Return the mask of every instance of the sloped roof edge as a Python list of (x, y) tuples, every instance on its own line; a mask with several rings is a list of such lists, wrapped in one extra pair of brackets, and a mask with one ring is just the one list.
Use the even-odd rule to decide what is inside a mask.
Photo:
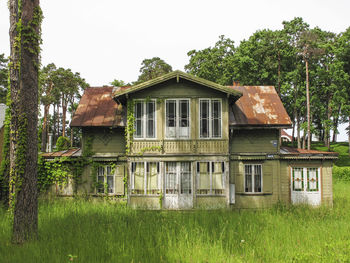
[(175, 78), (179, 79), (180, 78), (185, 79), (210, 88), (229, 94), (235, 96), (239, 97), (243, 95), (242, 92), (221, 85), (208, 80), (203, 79), (181, 71), (180, 70), (176, 70), (167, 74), (139, 84), (126, 89), (117, 89), (114, 93), (112, 97), (117, 98), (123, 95), (145, 89), (147, 88), (166, 81)]

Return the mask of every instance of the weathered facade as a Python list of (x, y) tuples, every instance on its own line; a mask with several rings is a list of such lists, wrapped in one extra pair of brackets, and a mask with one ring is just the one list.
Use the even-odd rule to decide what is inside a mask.
[[(83, 132), (82, 151), (78, 151), (73, 154), (78, 155), (87, 150), (92, 153), (91, 157), (95, 165), (85, 166), (82, 183), (77, 191), (95, 195), (107, 195), (126, 198), (129, 205), (133, 207), (156, 209), (228, 208), (257, 208), (270, 207), (278, 202), (291, 203), (305, 202), (313, 205), (332, 204), (332, 160), (337, 157), (332, 153), (312, 151), (280, 147), (280, 130), (291, 126), (291, 122), (274, 88), (269, 86), (222, 86), (179, 71), (176, 71), (150, 81), (131, 87), (112, 87), (90, 88), (86, 90), (71, 123), (71, 127), (81, 127)], [(95, 182), (97, 187), (90, 187)]]

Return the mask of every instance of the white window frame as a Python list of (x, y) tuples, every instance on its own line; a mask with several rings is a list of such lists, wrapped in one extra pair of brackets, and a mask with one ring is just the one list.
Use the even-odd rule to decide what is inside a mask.
[[(193, 193), (193, 186), (192, 179), (193, 181), (192, 162), (190, 161), (166, 161), (168, 162), (164, 162), (164, 191), (165, 195), (192, 195)], [(183, 190), (181, 182), (182, 174), (181, 168), (183, 163), (188, 163), (189, 165), (189, 170), (184, 172), (188, 172), (190, 175), (190, 189), (189, 193), (183, 193)], [(170, 162), (174, 164), (174, 169), (173, 173), (176, 175), (175, 186), (174, 190), (177, 190), (172, 193), (168, 193), (167, 183), (168, 173), (166, 169)]]
[[(191, 138), (191, 100), (186, 98), (169, 98), (165, 100), (165, 106), (164, 104), (165, 109), (164, 114), (165, 125), (165, 129), (164, 134), (165, 134), (165, 138), (171, 140), (187, 140)], [(167, 128), (167, 102), (170, 101), (175, 101), (176, 105), (176, 109), (175, 128), (175, 137), (168, 137)], [(181, 100), (188, 101), (188, 121), (189, 125), (188, 130), (188, 137), (181, 137), (180, 134), (180, 119), (181, 121), (180, 114), (180, 101), (183, 101)]]
[[(130, 177), (131, 185), (131, 195), (139, 195), (156, 196), (160, 194), (161, 190), (161, 179), (160, 166), (160, 162), (154, 161), (156, 162), (148, 161), (141, 162), (135, 161), (137, 162), (132, 162), (130, 163), (131, 179)], [(157, 192), (156, 194), (147, 192), (147, 181), (148, 173), (147, 168), (148, 163), (156, 163), (157, 167)], [(134, 175), (135, 171), (133, 167), (133, 164), (135, 164), (135, 169), (136, 167), (136, 163), (143, 163), (144, 171), (144, 189), (143, 193), (134, 193), (135, 180), (135, 176)]]
[(105, 194), (105, 184), (107, 183), (108, 186), (108, 182), (107, 178), (108, 174), (107, 173), (109, 167), (111, 172), (112, 173), (108, 176), (112, 176), (113, 184), (112, 191), (110, 194), (109, 192), (106, 194), (111, 195), (115, 194), (115, 172), (111, 165), (100, 165), (102, 166), (98, 166), (97, 171), (96, 178), (97, 176), (97, 182), (99, 182), (98, 180), (100, 168), (103, 168), (104, 173), (103, 176), (104, 178), (102, 188), (102, 193), (98, 187), (97, 186), (95, 190), (96, 194)]
[[(200, 161), (196, 162), (196, 185), (197, 183), (196, 195), (203, 196), (213, 195), (218, 196), (224, 196), (226, 193), (226, 170), (227, 172), (226, 162), (222, 161)], [(198, 168), (200, 164), (201, 163), (208, 163), (209, 167), (210, 185), (209, 193), (201, 194), (203, 193), (198, 193), (199, 190), (198, 187), (200, 183), (199, 181), (200, 179), (200, 172)], [(215, 162), (221, 162), (223, 166), (224, 170), (222, 173), (222, 182), (224, 187), (223, 192), (222, 194), (213, 193), (213, 163), (217, 163)]]
[[(200, 98), (199, 101), (199, 106), (198, 115), (199, 113), (198, 120), (199, 133), (198, 137), (201, 139), (221, 139), (222, 137), (222, 111), (223, 113), (222, 106), (222, 99), (218, 98)], [(202, 137), (201, 134), (201, 102), (204, 101), (209, 101), (209, 113), (208, 117), (209, 121), (208, 130), (209, 136), (207, 137)], [(217, 137), (213, 137), (213, 119), (214, 121), (212, 114), (212, 105), (213, 101), (219, 101), (220, 103), (220, 135)]]
[[(255, 164), (245, 164), (244, 167), (244, 192), (247, 193), (263, 193), (263, 168), (262, 164), (258, 164), (254, 163)], [(252, 180), (252, 191), (250, 192), (246, 191), (246, 168), (247, 166), (251, 166)], [(261, 191), (257, 192), (256, 192), (254, 188), (255, 184), (255, 175), (254, 177), (255, 171), (255, 166), (260, 166), (260, 171), (261, 171), (260, 175), (261, 187)]]
[[(134, 140), (153, 140), (157, 138), (157, 104), (155, 99), (146, 100), (142, 99), (138, 99), (134, 101), (134, 111), (135, 121), (134, 125), (135, 131), (133, 135)], [(154, 137), (148, 137), (147, 134), (148, 117), (147, 112), (147, 104), (151, 101), (154, 105), (154, 113), (153, 117), (154, 121)], [(141, 133), (142, 133), (141, 137), (137, 137), (135, 136), (136, 132), (136, 104), (138, 103), (142, 103), (142, 111), (143, 109), (141, 120)]]
[[(321, 190), (321, 171), (320, 167), (312, 167), (294, 166), (296, 167), (291, 167), (291, 190), (294, 192), (306, 192), (310, 193), (315, 192), (320, 192)], [(315, 169), (317, 178), (317, 190), (310, 190), (309, 186), (308, 185), (308, 173), (310, 169)], [(300, 189), (296, 189), (293, 186), (294, 177), (293, 179), (293, 173), (295, 169), (300, 169), (302, 174), (302, 180), (301, 185), (302, 183), (302, 188)]]

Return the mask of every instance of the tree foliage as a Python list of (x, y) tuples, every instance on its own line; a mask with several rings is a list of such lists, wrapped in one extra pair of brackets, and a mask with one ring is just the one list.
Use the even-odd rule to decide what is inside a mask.
[[(298, 147), (306, 147), (306, 140), (311, 140), (312, 134), (316, 135), (328, 145), (330, 141), (330, 130), (333, 130), (335, 140), (339, 123), (348, 121), (350, 126), (350, 94), (349, 90), (350, 60), (350, 28), (339, 35), (317, 28), (312, 28), (301, 18), (297, 17), (290, 21), (282, 21), (283, 28), (279, 30), (266, 29), (257, 31), (237, 46), (228, 38), (220, 36), (214, 47), (209, 47), (202, 50), (192, 50), (188, 52), (189, 62), (185, 67), (188, 73), (225, 85), (231, 85), (235, 82), (244, 85), (274, 85), (293, 123), (293, 139), (295, 128), (297, 132)], [(301, 138), (302, 129), (305, 135)], [(310, 134), (306, 136), (308, 129)]]
[(4, 57), (6, 56), (4, 54), (0, 54), (0, 103), (6, 103), (6, 99), (8, 86), (8, 59)]
[(154, 78), (161, 76), (168, 73), (172, 72), (172, 67), (163, 60), (158, 57), (154, 57), (150, 59), (144, 59), (141, 64), (140, 73), (141, 73), (138, 78), (138, 80), (133, 84), (136, 84), (153, 79)]

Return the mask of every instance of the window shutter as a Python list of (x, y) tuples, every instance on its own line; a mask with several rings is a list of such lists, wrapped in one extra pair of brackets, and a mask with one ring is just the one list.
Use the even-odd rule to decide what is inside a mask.
[(263, 173), (263, 192), (266, 193), (272, 193), (273, 191), (273, 178), (272, 173)]
[(124, 177), (125, 169), (124, 165), (119, 165), (114, 169), (116, 169), (115, 174), (115, 194), (118, 195), (124, 195), (125, 193)]

